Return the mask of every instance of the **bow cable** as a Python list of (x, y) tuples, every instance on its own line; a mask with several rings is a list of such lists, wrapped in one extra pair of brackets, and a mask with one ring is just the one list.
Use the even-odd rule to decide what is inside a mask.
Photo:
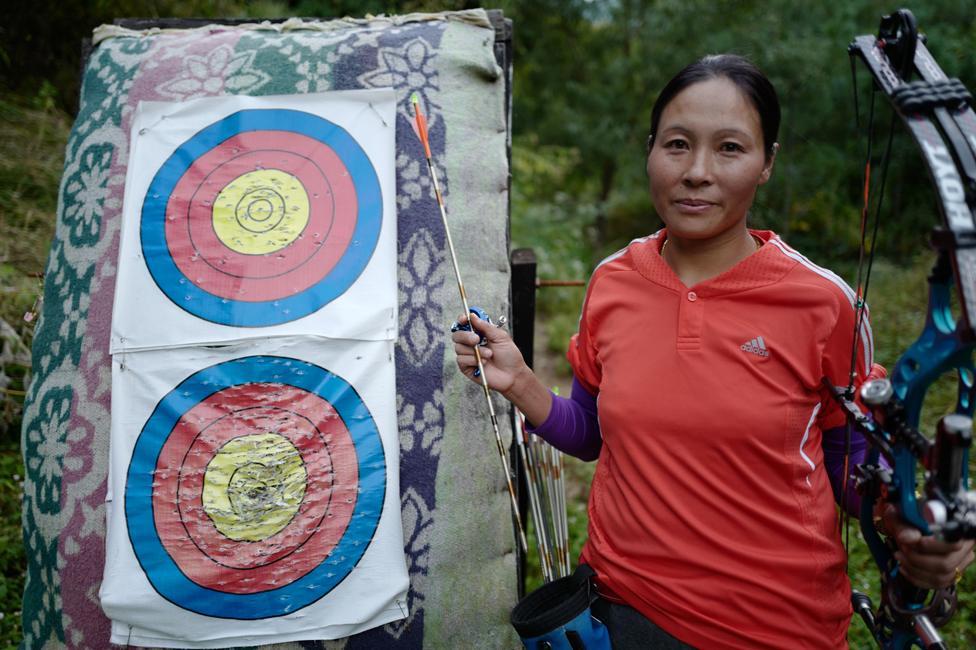
[[(844, 393), (846, 399), (853, 400), (857, 377), (857, 356), (861, 341), (861, 334), (867, 314), (867, 299), (877, 240), (895, 126), (897, 114), (892, 110), (887, 141), (881, 163), (881, 180), (872, 223), (870, 241), (867, 234), (870, 210), (875, 94), (875, 89), (871, 90), (867, 128), (867, 141), (864, 172), (863, 197), (860, 225), (859, 257), (856, 275), (856, 289), (855, 318), (849, 375), (849, 382)], [(841, 525), (843, 529), (845, 553), (849, 561), (849, 550), (850, 518), (848, 498), (852, 433), (852, 424), (849, 419), (845, 427), (845, 445), (841, 499)], [(852, 54), (852, 78), (854, 85), (854, 96), (856, 124), (860, 123), (857, 98), (856, 65)], [(872, 370), (867, 366), (869, 360), (865, 357), (865, 374)]]

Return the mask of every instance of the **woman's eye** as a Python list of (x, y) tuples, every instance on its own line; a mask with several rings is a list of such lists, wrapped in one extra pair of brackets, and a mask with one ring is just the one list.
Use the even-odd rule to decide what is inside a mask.
[(665, 144), (665, 148), (670, 149), (688, 149), (689, 146), (686, 140), (680, 139), (674, 139), (668, 140)]
[(744, 151), (743, 147), (737, 143), (733, 142), (725, 142), (720, 145), (720, 150), (725, 153), (736, 153)]

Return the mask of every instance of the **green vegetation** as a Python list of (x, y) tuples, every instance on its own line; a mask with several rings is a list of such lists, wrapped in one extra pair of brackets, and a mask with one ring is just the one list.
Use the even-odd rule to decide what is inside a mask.
[[(734, 51), (752, 57), (771, 77), (779, 90), (784, 111), (780, 150), (772, 182), (761, 190), (752, 223), (776, 230), (811, 257), (851, 278), (862, 187), (864, 133), (855, 129), (850, 75), (845, 46), (853, 35), (876, 31), (879, 15), (896, 7), (888, 0), (854, 0), (843, 3), (797, 3), (790, 1), (611, 0), (488, 0), (483, 5), (502, 8), (515, 24), (515, 60), (512, 222), (513, 246), (531, 246), (539, 257), (542, 278), (585, 279), (594, 263), (630, 240), (659, 227), (646, 193), (643, 163), (650, 108), (657, 90), (683, 65), (708, 52)], [(12, 10), (0, 30), (0, 320), (12, 329), (0, 358), (0, 649), (18, 643), (24, 556), (20, 541), (20, 409), (30, 376), (23, 355), (31, 342), (33, 323), (24, 322), (24, 313), (34, 311), (54, 223), (59, 180), (70, 115), (77, 103), (81, 42), (94, 26), (118, 16), (334, 16), (468, 8), (475, 4), (464, 0), (304, 0), (286, 1), (69, 0)], [(870, 294), (878, 360), (889, 366), (920, 330), (925, 310), (925, 279), (932, 257), (916, 253), (935, 219), (931, 186), (920, 170), (918, 153), (902, 131), (896, 130), (878, 265)], [(913, 8), (933, 52), (949, 73), (976, 89), (976, 59), (968, 54), (976, 38), (976, 15), (959, 0), (934, 0)], [(566, 287), (540, 292), (540, 315), (553, 354), (559, 358), (576, 326), (582, 290)], [(593, 465), (569, 461), (570, 523), (575, 554), (586, 536), (586, 498)], [(951, 648), (976, 645), (976, 595), (966, 591), (976, 586), (971, 576), (964, 581), (960, 609), (947, 632)], [(876, 571), (856, 532), (852, 532), (851, 583), (877, 597)], [(954, 389), (949, 380), (940, 384), (923, 420), (930, 426), (950, 405)], [(860, 621), (853, 621), (851, 647), (872, 647)], [(875, 142), (883, 142), (890, 112), (879, 103)], [(858, 83), (862, 116), (866, 115), (870, 84), (862, 71)]]
[[(771, 78), (778, 90), (783, 110), (779, 152), (771, 182), (761, 189), (753, 210), (752, 225), (777, 230), (789, 243), (827, 267), (856, 258), (867, 120), (871, 83), (865, 70), (858, 70), (861, 128), (856, 128), (851, 76), (846, 46), (854, 35), (876, 32), (880, 15), (895, 8), (886, 1), (860, 0), (845, 3), (630, 1), (600, 3), (544, 1), (514, 4), (505, 11), (515, 19), (515, 52), (513, 240), (519, 246), (538, 241), (545, 257), (540, 271), (547, 277), (585, 279), (588, 268), (632, 239), (660, 227), (648, 200), (643, 162), (651, 106), (659, 89), (680, 68), (704, 54), (731, 51), (751, 57)], [(910, 258), (936, 219), (931, 182), (921, 173), (918, 149), (900, 126), (896, 125), (880, 251), (892, 259)], [(976, 38), (976, 17), (953, 0), (938, 0), (913, 7), (921, 29), (929, 34), (929, 47), (951, 76), (959, 76), (970, 88), (976, 84), (976, 59), (961, 55)], [(576, 325), (576, 308), (566, 304), (570, 292), (547, 291), (540, 298), (543, 315), (558, 347)], [(882, 97), (877, 103), (874, 127), (876, 160), (888, 131), (890, 113)], [(579, 51), (580, 57), (549, 56), (543, 53)], [(876, 166), (874, 186), (881, 184)]]
[(5, 444), (0, 450), (0, 615), (0, 648), (12, 648), (21, 640), (21, 626), (20, 613), (24, 584), (24, 570), (25, 558), (20, 523), (20, 497), (24, 472), (18, 447)]
[(48, 246), (53, 235), (56, 200), (70, 118), (54, 107), (49, 86), (35, 97), (0, 101), (0, 272), (0, 329), (5, 327), (6, 335), (0, 338), (0, 577), (0, 648), (14, 644), (20, 640), (20, 602), (23, 590), (25, 558), (20, 527), (20, 503), (21, 483), (24, 472), (19, 449), (20, 413), (29, 378), (29, 351), (34, 323), (24, 321), (25, 314), (36, 312)]

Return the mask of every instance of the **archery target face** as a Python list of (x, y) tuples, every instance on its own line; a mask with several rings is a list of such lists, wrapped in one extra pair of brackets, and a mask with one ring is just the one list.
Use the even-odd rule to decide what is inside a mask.
[(137, 559), (156, 592), (180, 607), (206, 616), (235, 619), (257, 619), (286, 615), (319, 600), (348, 576), (370, 544), (379, 522), (386, 490), (386, 465), (381, 440), (373, 417), (354, 388), (341, 377), (311, 363), (278, 356), (253, 356), (220, 363), (196, 372), (162, 398), (140, 432), (129, 463), (125, 491), (125, 515), (130, 540)]
[(142, 252), (154, 283), (177, 307), (213, 323), (241, 327), (262, 327), (276, 325), (307, 316), (343, 294), (355, 282), (369, 262), (379, 239), (383, 215), (383, 197), (377, 173), (365, 151), (346, 129), (320, 116), (300, 110), (270, 108), (240, 110), (211, 123), (181, 144), (156, 172), (143, 199), (140, 228)]

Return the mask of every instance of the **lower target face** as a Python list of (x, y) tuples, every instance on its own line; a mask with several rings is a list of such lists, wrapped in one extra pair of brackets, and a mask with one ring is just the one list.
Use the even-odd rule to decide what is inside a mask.
[(146, 193), (141, 216), (142, 249), (149, 271), (159, 288), (180, 308), (209, 321), (225, 325), (254, 327), (276, 325), (309, 315), (345, 292), (360, 275), (376, 248), (382, 221), (382, 199), (378, 177), (368, 156), (348, 132), (330, 121), (305, 112), (281, 109), (242, 110), (206, 127), (180, 146), (160, 168)]
[(307, 362), (277, 357), (258, 356), (226, 362), (195, 373), (161, 400), (137, 440), (127, 475), (125, 506), (129, 534), (137, 559), (157, 592), (174, 604), (197, 613), (220, 618), (255, 619), (285, 615), (319, 600), (349, 575), (369, 545), (379, 521), (385, 495), (386, 467), (379, 434), (371, 415), (353, 388), (340, 377)]

